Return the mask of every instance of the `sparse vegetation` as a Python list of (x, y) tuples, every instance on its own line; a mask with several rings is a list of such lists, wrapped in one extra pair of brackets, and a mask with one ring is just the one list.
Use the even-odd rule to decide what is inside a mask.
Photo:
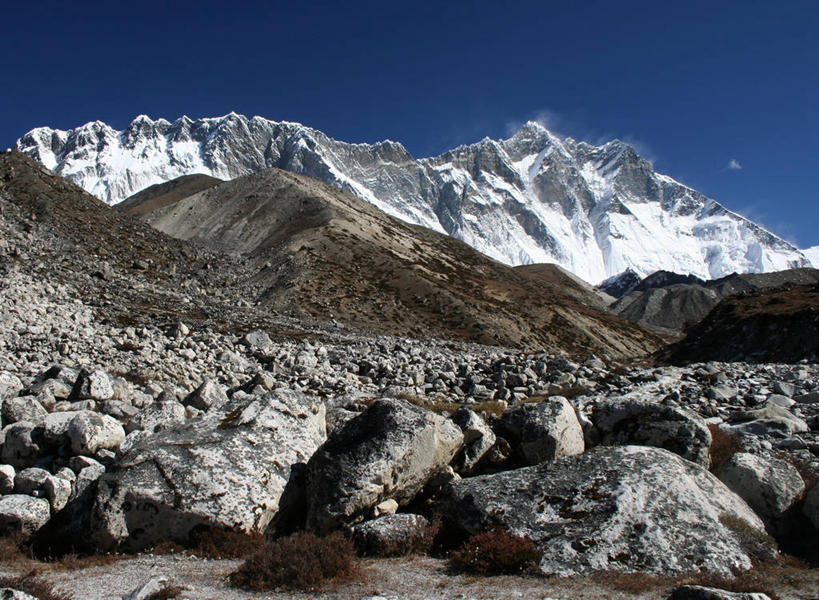
[(719, 518), (720, 523), (733, 532), (737, 537), (744, 549), (754, 560), (761, 561), (767, 561), (773, 559), (778, 551), (776, 540), (763, 531), (758, 530), (745, 520), (731, 513), (723, 513)]
[[(422, 397), (406, 393), (398, 393), (397, 397), (405, 400), (415, 405), (440, 414), (450, 415), (463, 406), (463, 403), (449, 401), (442, 397)], [(494, 401), (490, 400), (467, 405), (473, 411), (486, 417), (491, 417), (500, 418), (506, 408), (506, 403), (499, 401)]]
[(325, 537), (319, 537), (311, 533), (299, 532), (290, 536), (270, 541), (248, 558), (237, 571), (230, 576), (230, 583), (236, 587), (256, 591), (272, 590), (278, 588), (309, 591), (318, 589), (321, 585), (330, 580), (351, 578), (359, 572), (359, 568), (352, 542), (337, 531)]
[[(773, 600), (780, 598), (776, 590), (781, 589), (784, 584), (797, 589), (803, 584), (807, 566), (792, 557), (782, 557), (778, 560), (755, 564), (753, 569), (736, 573), (732, 576), (726, 576), (709, 573), (693, 573), (689, 575), (672, 577), (668, 576), (659, 576), (643, 573), (604, 571), (594, 573), (588, 577), (591, 581), (601, 587), (633, 595), (666, 590), (685, 585), (696, 585), (715, 588), (738, 593), (765, 593)], [(583, 577), (573, 577), (572, 580), (583, 581)]]
[(526, 573), (534, 570), (542, 555), (530, 538), (513, 534), (503, 529), (498, 529), (493, 531), (477, 534), (468, 539), (459, 550), (452, 552), (450, 559), (450, 566), (457, 571), (483, 575), (518, 574)]

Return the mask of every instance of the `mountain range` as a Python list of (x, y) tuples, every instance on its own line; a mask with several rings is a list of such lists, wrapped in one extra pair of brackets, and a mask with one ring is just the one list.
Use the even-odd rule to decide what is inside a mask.
[(810, 259), (795, 246), (687, 186), (657, 172), (633, 147), (617, 139), (600, 146), (557, 136), (537, 123), (529, 122), (507, 140), (488, 139), (456, 148), (439, 156), (417, 160), (399, 143), (353, 144), (334, 140), (320, 131), (295, 123), (231, 114), (218, 118), (165, 120), (139, 116), (122, 132), (98, 121), (67, 131), (42, 127), (31, 130), (17, 141), (14, 147), (112, 205), (148, 187), (186, 175), (201, 174), (225, 180), (273, 167), (304, 175), (349, 191), (390, 215), (456, 238), (508, 266), (553, 262), (594, 284), (630, 269), (641, 277), (662, 269), (712, 280), (732, 273), (765, 272), (810, 266)]

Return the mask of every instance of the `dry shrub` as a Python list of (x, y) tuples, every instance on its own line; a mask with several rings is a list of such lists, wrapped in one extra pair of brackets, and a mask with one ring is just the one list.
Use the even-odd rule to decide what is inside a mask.
[(782, 556), (776, 560), (755, 563), (752, 570), (739, 572), (729, 577), (707, 573), (695, 574), (685, 578), (679, 578), (676, 585), (697, 585), (716, 588), (737, 593), (765, 593), (773, 600), (780, 600), (778, 592), (782, 592), (787, 586), (794, 590), (805, 589), (813, 580), (810, 574), (811, 570), (803, 563), (794, 557)]
[(86, 555), (70, 554), (66, 554), (54, 560), (43, 563), (43, 567), (49, 571), (71, 571), (112, 564), (130, 557), (124, 554), (92, 554)]
[(32, 571), (24, 575), (14, 576), (0, 576), (0, 588), (5, 587), (24, 592), (41, 600), (71, 600), (70, 596), (64, 593), (56, 591), (51, 584), (38, 578), (36, 571)]
[(168, 600), (179, 597), (184, 590), (182, 587), (166, 584), (162, 588), (148, 595), (144, 600)]
[(452, 402), (442, 396), (430, 397), (423, 397), (403, 392), (396, 394), (396, 398), (405, 400), (417, 406), (439, 414), (450, 415), (463, 405), (457, 402)]
[(483, 575), (518, 574), (534, 570), (542, 555), (530, 538), (523, 536), (515, 535), (504, 529), (498, 529), (493, 531), (477, 534), (468, 539), (459, 550), (452, 552), (450, 559), (450, 566), (457, 571)]
[(186, 548), (170, 540), (164, 540), (147, 549), (146, 551), (152, 554), (159, 555), (164, 555), (181, 554), (185, 552)]
[(70, 553), (57, 556), (46, 556), (37, 554), (34, 547), (20, 533), (0, 538), (0, 564), (7, 565), (26, 566), (30, 568), (36, 567), (39, 572), (48, 572), (71, 571), (98, 566), (102, 566), (114, 563), (127, 557), (127, 555), (117, 554), (82, 554)]
[(223, 558), (242, 558), (252, 553), (264, 544), (265, 538), (263, 534), (256, 532), (252, 533), (216, 528), (208, 528), (204, 529), (196, 529), (191, 533), (189, 549), (193, 551), (199, 556), (216, 559)]
[(0, 562), (7, 565), (12, 564), (18, 565), (23, 564), (27, 564), (33, 561), (33, 556), (30, 548), (26, 543), (25, 538), (20, 532), (14, 532), (0, 537)]
[(490, 401), (484, 401), (468, 407), (475, 412), (481, 415), (485, 420), (500, 419), (506, 409), (506, 402), (492, 400)]
[(299, 532), (287, 537), (269, 541), (246, 560), (239, 569), (230, 576), (230, 583), (236, 587), (256, 591), (272, 590), (278, 588), (309, 591), (318, 589), (321, 584), (329, 580), (350, 578), (358, 573), (359, 568), (352, 542), (337, 531), (325, 537), (319, 537), (311, 533)]
[(739, 438), (724, 431), (717, 424), (710, 424), (708, 427), (712, 438), (712, 442), (709, 450), (710, 456), (710, 472), (717, 473), (728, 462), (733, 455), (739, 452), (744, 452), (744, 446)]
[(602, 571), (593, 574), (591, 577), (592, 581), (604, 588), (613, 589), (634, 595), (652, 591), (662, 588), (671, 587), (675, 586), (676, 580), (671, 577), (652, 575), (647, 573), (633, 572)]

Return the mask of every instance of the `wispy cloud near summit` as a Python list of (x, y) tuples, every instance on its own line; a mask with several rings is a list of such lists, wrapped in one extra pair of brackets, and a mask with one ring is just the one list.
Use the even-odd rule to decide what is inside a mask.
[(725, 168), (725, 170), (742, 170), (743, 168), (739, 161), (733, 158), (731, 158)]

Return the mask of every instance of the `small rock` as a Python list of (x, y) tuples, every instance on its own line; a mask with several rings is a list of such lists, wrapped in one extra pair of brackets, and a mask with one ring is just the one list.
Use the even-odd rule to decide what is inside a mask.
[(105, 371), (99, 369), (91, 372), (84, 370), (80, 371), (71, 393), (71, 400), (91, 400), (100, 401), (112, 398), (114, 394), (113, 384), (110, 377)]
[(274, 345), (268, 334), (262, 330), (256, 330), (246, 333), (240, 342), (252, 350), (256, 350), (264, 352), (273, 348)]
[(47, 523), (51, 516), (50, 506), (47, 500), (26, 495), (13, 494), (0, 497), (0, 533), (11, 533), (15, 532), (30, 535)]
[(391, 515), (396, 513), (398, 509), (398, 503), (393, 499), (388, 499), (380, 503), (375, 506), (373, 512), (374, 517), (377, 518), (386, 515)]
[(73, 418), (68, 425), (67, 434), (71, 442), (72, 449), (75, 453), (83, 455), (93, 455), (102, 449), (117, 449), (125, 438), (125, 432), (121, 424), (110, 416), (89, 412), (82, 412)]
[(0, 457), (3, 463), (9, 464), (16, 468), (25, 468), (34, 465), (37, 461), (40, 451), (38, 430), (33, 423), (23, 421), (7, 426), (2, 430), (3, 442)]
[(146, 600), (153, 597), (159, 597), (158, 594), (168, 583), (168, 578), (163, 576), (164, 577), (152, 577), (138, 586), (133, 590), (127, 594), (122, 596), (122, 600)]
[(14, 480), (14, 493), (19, 494), (31, 495), (37, 490), (42, 489), (45, 483), (51, 476), (49, 472), (43, 469), (37, 468), (26, 468), (17, 473)]
[(21, 396), (4, 400), (2, 404), (2, 420), (5, 425), (22, 421), (27, 421), (39, 425), (43, 423), (48, 413), (36, 399), (34, 396)]
[(18, 377), (6, 371), (0, 371), (0, 400), (16, 396), (23, 390), (24, 386)]
[(455, 466), (458, 471), (465, 474), (472, 472), (479, 462), (493, 446), (496, 440), (495, 434), (482, 418), (470, 409), (463, 407), (455, 411), (451, 417), (452, 421), (461, 429), (464, 435), (464, 447), (462, 452), (455, 460)]
[(384, 557), (405, 555), (414, 552), (427, 550), (432, 542), (432, 526), (429, 520), (420, 515), (403, 513), (383, 516), (353, 527), (353, 542), (358, 552), (362, 555)]
[(769, 596), (763, 593), (736, 592), (732, 592), (719, 589), (692, 585), (686, 585), (674, 589), (667, 600), (770, 600)]
[(223, 388), (215, 380), (207, 379), (197, 389), (186, 397), (182, 403), (186, 406), (191, 406), (202, 411), (207, 411), (213, 408), (217, 408), (227, 402), (228, 398)]
[(0, 495), (12, 494), (14, 490), (15, 470), (13, 466), (6, 464), (0, 464)]
[(71, 498), (72, 492), (72, 483), (64, 478), (56, 476), (49, 476), (42, 488), (51, 506), (52, 513), (58, 512), (66, 506)]

